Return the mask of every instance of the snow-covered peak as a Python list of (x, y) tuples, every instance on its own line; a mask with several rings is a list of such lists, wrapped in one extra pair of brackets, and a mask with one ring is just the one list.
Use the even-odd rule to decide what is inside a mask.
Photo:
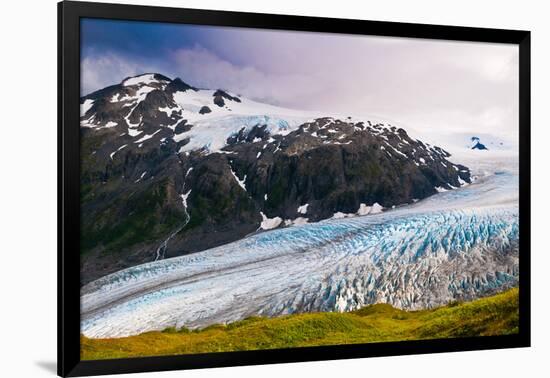
[[(249, 142), (262, 140), (265, 146), (279, 137), (284, 137), (295, 131), (307, 136), (303, 146), (294, 148), (293, 153), (312, 145), (343, 145), (352, 143), (359, 135), (368, 134), (380, 141), (381, 151), (390, 158), (412, 159), (418, 167), (447, 154), (436, 147), (420, 143), (415, 149), (410, 143), (417, 143), (408, 138), (404, 130), (371, 117), (336, 114), (323, 111), (306, 111), (282, 107), (256, 101), (224, 89), (198, 89), (177, 78), (173, 80), (160, 74), (147, 73), (126, 79), (119, 85), (106, 88), (81, 98), (81, 126), (96, 129), (118, 127), (122, 135), (129, 135), (137, 141), (145, 135), (159, 135), (150, 142), (169, 139), (177, 143), (179, 153), (189, 153), (196, 151), (207, 154), (221, 152), (235, 139), (245, 137), (256, 128), (262, 128), (263, 137), (253, 138)], [(272, 153), (280, 151), (280, 141)]]
[(269, 133), (273, 135), (285, 135), (298, 128), (298, 126), (315, 117), (315, 113), (284, 108), (254, 101), (226, 91), (201, 89), (194, 91), (177, 91), (172, 94), (175, 105), (169, 112), (181, 112), (182, 116), (188, 123), (194, 125), (191, 129), (174, 137), (176, 142), (189, 138), (189, 143), (182, 147), (181, 152), (203, 149), (211, 153), (219, 151), (226, 146), (228, 138), (242, 130), (247, 131), (258, 125), (266, 125)]
[(171, 81), (162, 75), (153, 73), (147, 73), (136, 76), (127, 78), (123, 80), (121, 84), (124, 86), (147, 85), (153, 83), (165, 83)]

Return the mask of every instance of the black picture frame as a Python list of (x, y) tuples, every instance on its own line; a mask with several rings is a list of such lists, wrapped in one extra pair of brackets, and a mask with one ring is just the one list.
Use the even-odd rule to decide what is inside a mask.
[[(156, 371), (324, 360), (490, 349), (524, 347), (530, 346), (530, 150), (530, 32), (526, 31), (341, 19), (158, 7), (63, 1), (58, 4), (58, 375), (63, 376), (76, 376)], [(420, 38), (515, 44), (519, 46), (519, 84), (520, 182), (519, 213), (520, 239), (519, 280), (520, 316), (519, 333), (514, 335), (393, 342), (369, 344), (309, 347), (296, 349), (260, 350), (96, 361), (80, 361), (79, 246), (79, 147), (80, 47), (79, 21), (82, 17), (240, 27), (252, 28)]]

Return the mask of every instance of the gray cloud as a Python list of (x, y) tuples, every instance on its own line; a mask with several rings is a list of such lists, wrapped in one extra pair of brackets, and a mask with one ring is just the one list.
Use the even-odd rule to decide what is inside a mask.
[(158, 60), (139, 61), (114, 54), (87, 57), (82, 63), (83, 92), (118, 82), (124, 77), (142, 72), (158, 71), (201, 87), (226, 89), (255, 99), (289, 107), (326, 111), (332, 113), (371, 114), (422, 130), (447, 130), (451, 132), (480, 132), (497, 134), (512, 141), (517, 140), (518, 118), (518, 49), (513, 45), (324, 34), (214, 28), (212, 32), (193, 47), (177, 48)]

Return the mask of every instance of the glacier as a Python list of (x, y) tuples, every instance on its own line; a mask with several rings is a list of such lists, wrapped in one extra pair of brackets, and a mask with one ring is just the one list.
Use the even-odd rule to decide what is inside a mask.
[(328, 220), (257, 233), (235, 242), (198, 253), (149, 263), (123, 270), (91, 282), (81, 289), (81, 333), (88, 337), (99, 338), (122, 337), (170, 327), (201, 328), (212, 324), (233, 322), (253, 315), (274, 316), (301, 312), (324, 311), (350, 311), (373, 303), (388, 303), (396, 307), (409, 310), (435, 307), (453, 300), (469, 300), (517, 285), (519, 270), (518, 179), (517, 172), (502, 171), (483, 176), (471, 185), (437, 194), (418, 202), (378, 214)]

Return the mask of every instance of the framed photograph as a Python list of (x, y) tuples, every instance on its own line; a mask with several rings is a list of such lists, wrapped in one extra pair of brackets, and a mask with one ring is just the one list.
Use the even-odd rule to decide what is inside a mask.
[(59, 376), (73, 376), (518, 347), (530, 346), (530, 32), (521, 31), (77, 2), (59, 2), (59, 54)]

